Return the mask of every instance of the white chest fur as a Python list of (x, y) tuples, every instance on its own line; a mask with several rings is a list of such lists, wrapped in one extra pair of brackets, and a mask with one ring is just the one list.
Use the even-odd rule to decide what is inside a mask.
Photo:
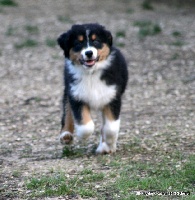
[(106, 105), (115, 97), (116, 93), (116, 85), (106, 85), (105, 81), (104, 81), (100, 79), (102, 71), (103, 70), (92, 71), (94, 72), (87, 71), (80, 66), (76, 68), (73, 66), (69, 65), (69, 67), (70, 71), (75, 79), (76, 79), (74, 83), (70, 85), (71, 93), (77, 100), (81, 100), (85, 102), (95, 109), (100, 109), (104, 107)]

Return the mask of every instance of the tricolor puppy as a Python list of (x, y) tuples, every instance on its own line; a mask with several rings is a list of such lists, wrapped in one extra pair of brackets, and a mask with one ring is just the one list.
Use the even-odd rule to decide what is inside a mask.
[(73, 25), (71, 29), (67, 32), (62, 34), (58, 39), (58, 43), (64, 52), (65, 58), (65, 67), (64, 74), (65, 86), (63, 102), (63, 109), (62, 126), (60, 138), (61, 143), (68, 144), (72, 142), (74, 133), (75, 132), (77, 136), (81, 141), (85, 141), (94, 131), (94, 124), (90, 113), (91, 109), (102, 111), (103, 122), (100, 141), (99, 145), (96, 151), (98, 153), (111, 153), (116, 151), (116, 145), (119, 131), (120, 121), (121, 97), (125, 90), (127, 84), (128, 74), (126, 62), (120, 51), (112, 46), (112, 34), (99, 24), (84, 24), (82, 25)]

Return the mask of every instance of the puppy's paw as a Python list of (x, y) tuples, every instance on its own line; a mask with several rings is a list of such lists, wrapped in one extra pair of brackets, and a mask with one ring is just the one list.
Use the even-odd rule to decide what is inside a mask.
[(61, 133), (59, 138), (62, 145), (63, 144), (71, 144), (73, 141), (73, 134), (67, 131)]
[(111, 146), (106, 143), (107, 142), (103, 142), (101, 143), (100, 143), (96, 151), (97, 154), (105, 154), (114, 153), (116, 150), (116, 146), (115, 145), (111, 145)]

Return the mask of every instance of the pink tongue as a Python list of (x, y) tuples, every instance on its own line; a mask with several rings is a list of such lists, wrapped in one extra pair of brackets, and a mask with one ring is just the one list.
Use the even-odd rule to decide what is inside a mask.
[(91, 60), (85, 62), (87, 66), (88, 65), (94, 65), (95, 61)]

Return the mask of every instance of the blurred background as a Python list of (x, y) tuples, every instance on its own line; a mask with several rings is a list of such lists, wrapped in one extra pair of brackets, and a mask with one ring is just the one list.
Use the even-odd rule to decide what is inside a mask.
[[(131, 151), (131, 155), (136, 155), (140, 159), (140, 152), (165, 152), (176, 150), (189, 154), (194, 153), (195, 141), (195, 62), (195, 2), (191, 0), (119, 0), (33, 0), (0, 0), (0, 164), (2, 174), (8, 174), (2, 179), (2, 183), (6, 180), (11, 184), (9, 175), (15, 167), (27, 166), (24, 170), (27, 175), (39, 165), (46, 169), (56, 159), (61, 158), (62, 148), (59, 143), (58, 136), (60, 130), (61, 110), (61, 102), (63, 90), (63, 74), (64, 60), (63, 53), (57, 45), (56, 40), (60, 34), (70, 29), (73, 24), (79, 24), (91, 22), (97, 22), (103, 25), (112, 32), (114, 43), (124, 54), (128, 63), (129, 77), (129, 84), (123, 100), (123, 106), (121, 118), (121, 127), (118, 148), (121, 152), (128, 146)], [(94, 115), (94, 120), (96, 124), (96, 135), (99, 134), (101, 120), (99, 116)], [(97, 145), (98, 140), (94, 135), (88, 143), (89, 151), (95, 147), (91, 144)], [(141, 149), (139, 153), (137, 151), (133, 152), (134, 148)]]

